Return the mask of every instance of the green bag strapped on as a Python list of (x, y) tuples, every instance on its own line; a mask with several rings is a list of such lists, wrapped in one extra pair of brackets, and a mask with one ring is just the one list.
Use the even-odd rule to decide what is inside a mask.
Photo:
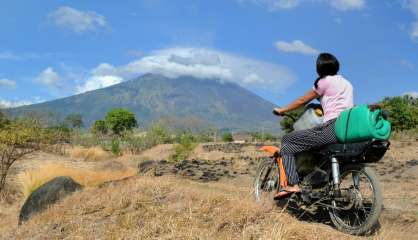
[(341, 143), (345, 143), (365, 141), (373, 139), (388, 140), (390, 136), (391, 132), (391, 126), (390, 122), (385, 119), (381, 109), (376, 109), (372, 111), (369, 109), (368, 105), (359, 105), (347, 110), (343, 111), (337, 119), (336, 121), (335, 130), (337, 138)]

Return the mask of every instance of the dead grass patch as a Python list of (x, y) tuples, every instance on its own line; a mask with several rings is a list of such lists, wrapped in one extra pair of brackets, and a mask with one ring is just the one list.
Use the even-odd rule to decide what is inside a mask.
[(315, 225), (298, 221), (288, 214), (278, 211), (270, 205), (265, 205), (254, 202), (245, 188), (233, 188), (225, 183), (206, 184), (166, 177), (155, 178), (151, 177), (138, 177), (121, 182), (117, 182), (102, 188), (91, 188), (71, 196), (42, 213), (33, 217), (29, 222), (17, 229), (9, 229), (4, 236), (13, 236), (20, 239), (35, 237), (50, 239), (63, 239), (75, 236), (86, 239), (287, 239), (356, 239), (338, 232), (326, 226), (322, 227)]
[(19, 181), (22, 188), (22, 192), (26, 198), (35, 190), (45, 183), (54, 178), (60, 176), (67, 176), (73, 178), (77, 182), (82, 185), (86, 187), (96, 186), (104, 182), (122, 179), (132, 176), (136, 174), (136, 170), (132, 169), (129, 169), (125, 171), (115, 171), (107, 170), (97, 171), (85, 169), (78, 168), (59, 164), (50, 164), (37, 168), (28, 170), (21, 173), (18, 176)]
[(80, 158), (87, 161), (99, 161), (111, 158), (112, 157), (111, 153), (108, 152), (104, 150), (100, 147), (94, 147), (86, 148), (77, 146), (71, 147), (73, 148), (68, 149), (68, 153), (71, 157), (76, 158)]

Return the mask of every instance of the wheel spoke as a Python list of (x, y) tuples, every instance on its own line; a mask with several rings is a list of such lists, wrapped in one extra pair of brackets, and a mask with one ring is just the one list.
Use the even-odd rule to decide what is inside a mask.
[(277, 176), (278, 178), (278, 172), (275, 167), (275, 164), (269, 161), (268, 162), (264, 162), (262, 166), (260, 167), (256, 177), (255, 184), (255, 191), (256, 199), (260, 201), (261, 200), (272, 200), (273, 197), (272, 194), (276, 188), (278, 183)]

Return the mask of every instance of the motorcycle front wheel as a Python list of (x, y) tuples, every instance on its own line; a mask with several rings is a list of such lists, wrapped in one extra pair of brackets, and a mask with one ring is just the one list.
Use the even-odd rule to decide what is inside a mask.
[(260, 161), (255, 175), (254, 184), (254, 194), (257, 201), (272, 201), (274, 196), (277, 191), (279, 183), (279, 176), (277, 166), (274, 159), (270, 158), (265, 158)]
[(367, 167), (360, 165), (347, 165), (342, 168), (340, 176), (340, 185), (339, 190), (346, 195), (346, 199), (341, 198), (332, 200), (332, 207), (329, 208), (329, 212), (331, 220), (338, 230), (353, 235), (364, 235), (370, 233), (378, 226), (379, 222), (378, 222), (382, 209), (383, 203), (383, 199), (380, 184), (374, 171)]

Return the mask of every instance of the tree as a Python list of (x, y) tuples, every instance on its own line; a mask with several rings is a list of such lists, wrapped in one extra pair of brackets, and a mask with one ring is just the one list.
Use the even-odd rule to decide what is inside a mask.
[(228, 132), (225, 132), (222, 136), (222, 140), (225, 142), (233, 142), (233, 137), (232, 133)]
[(84, 123), (83, 124), (82, 116), (79, 114), (69, 114), (64, 120), (64, 124), (70, 128), (79, 128), (83, 127)]
[(91, 131), (93, 134), (97, 134), (106, 135), (108, 133), (108, 129), (104, 120), (96, 120), (92, 126)]
[(126, 109), (122, 108), (115, 108), (108, 112), (105, 118), (105, 121), (108, 128), (110, 130), (115, 134), (117, 135), (121, 135), (124, 131), (130, 131), (134, 128), (138, 126), (138, 124), (135, 118), (135, 114), (132, 112)]
[(412, 129), (417, 128), (418, 124), (418, 99), (410, 96), (406, 95), (404, 96), (390, 97), (386, 97), (382, 102), (384, 106), (384, 110), (389, 111), (389, 120), (391, 123), (393, 131), (399, 131)]
[(39, 145), (41, 142), (42, 130), (36, 122), (13, 121), (8, 124), (0, 129), (0, 194), (4, 188), (8, 172), (11, 166), (25, 155), (30, 153), (39, 149)]

